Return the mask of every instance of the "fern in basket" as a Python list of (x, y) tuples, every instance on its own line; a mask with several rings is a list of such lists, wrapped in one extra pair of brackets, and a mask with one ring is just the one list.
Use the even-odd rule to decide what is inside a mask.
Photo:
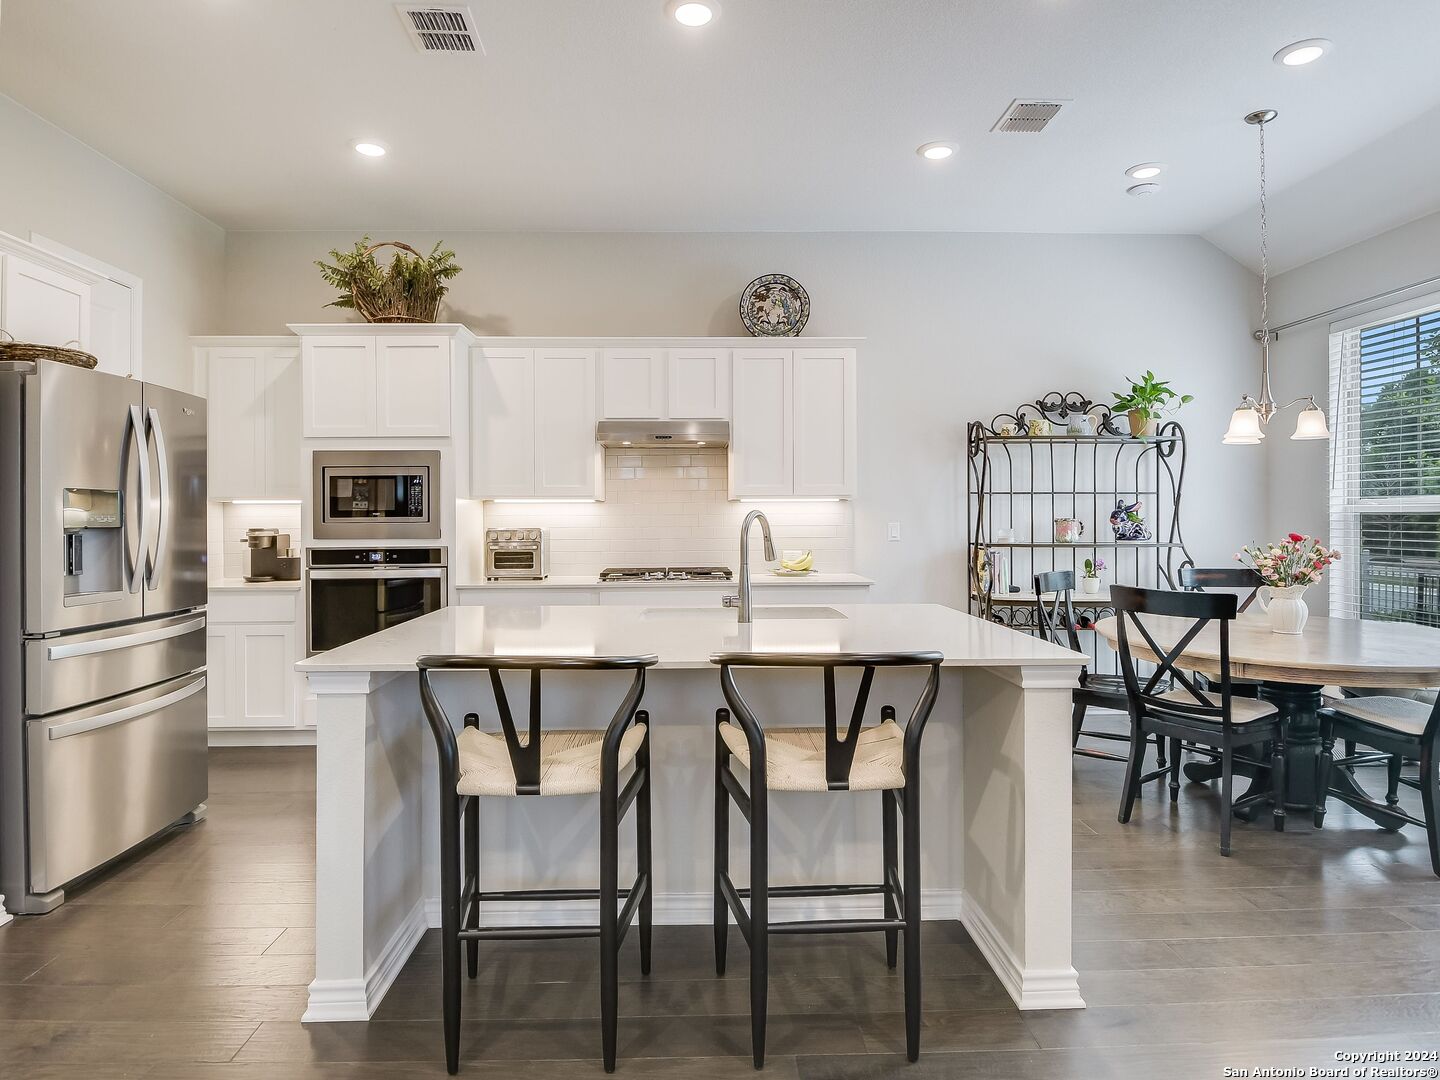
[[(333, 250), (329, 253), (333, 262), (316, 261), (325, 281), (342, 294), (327, 306), (357, 310), (368, 322), (432, 322), (436, 319), (440, 302), (448, 290), (444, 283), (462, 271), (455, 261), (455, 253), (437, 242), (427, 257), (409, 246), (398, 242), (373, 243), (366, 235), (349, 250)], [(376, 249), (386, 246), (398, 248), (387, 268), (375, 258)]]

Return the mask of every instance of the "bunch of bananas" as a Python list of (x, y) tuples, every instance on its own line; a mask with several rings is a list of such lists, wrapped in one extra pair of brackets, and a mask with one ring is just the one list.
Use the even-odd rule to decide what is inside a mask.
[(807, 572), (813, 569), (813, 554), (809, 549), (792, 558), (782, 558), (781, 563), (782, 569), (793, 572)]

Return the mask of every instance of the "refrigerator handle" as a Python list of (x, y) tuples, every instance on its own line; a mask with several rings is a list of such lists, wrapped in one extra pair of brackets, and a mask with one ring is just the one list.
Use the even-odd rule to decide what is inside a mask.
[[(147, 577), (148, 587), (152, 590), (156, 589), (168, 553), (167, 530), (167, 519), (169, 515), (170, 486), (169, 461), (161, 420), (157, 409), (153, 406), (148, 409), (147, 433), (155, 445), (158, 474), (158, 510), (155, 522), (155, 552)], [(148, 459), (148, 450), (143, 456)]]
[(141, 591), (148, 558), (148, 528), (150, 489), (149, 457), (145, 437), (145, 425), (139, 405), (131, 404), (129, 408), (129, 438), (127, 442), (127, 453), (132, 446), (138, 460), (139, 494), (136, 503), (138, 527), (135, 554), (132, 561), (128, 589), (132, 593)]

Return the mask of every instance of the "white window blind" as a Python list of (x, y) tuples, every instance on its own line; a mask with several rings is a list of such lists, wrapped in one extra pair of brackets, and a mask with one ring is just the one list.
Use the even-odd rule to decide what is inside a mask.
[(1408, 310), (1379, 312), (1333, 327), (1330, 337), (1331, 471), (1331, 544), (1343, 552), (1330, 577), (1330, 613), (1342, 617), (1407, 621), (1440, 626), (1440, 297), (1408, 303)]

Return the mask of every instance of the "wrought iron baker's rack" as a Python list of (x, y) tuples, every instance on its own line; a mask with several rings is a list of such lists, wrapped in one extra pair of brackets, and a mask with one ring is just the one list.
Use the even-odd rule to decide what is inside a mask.
[[(1159, 422), (1153, 435), (1133, 436), (1122, 430), (1110, 408), (1074, 391), (1056, 391), (1020, 405), (1014, 411), (968, 425), (969, 594), (972, 613), (1021, 630), (1034, 630), (1037, 616), (1032, 576), (1041, 571), (1070, 569), (1076, 572), (1075, 608), (1082, 627), (1111, 612), (1108, 591), (1109, 583), (1175, 588), (1178, 569), (1192, 563), (1181, 532), (1180, 514), (1186, 452), (1185, 431), (1176, 421)], [(1138, 541), (1116, 540), (1108, 519), (1117, 502), (1140, 500), (1152, 538)], [(1078, 586), (1083, 560), (1099, 556), (1108, 564), (1099, 594), (1084, 594)], [(1053, 527), (1055, 517), (1077, 517), (1085, 526), (1085, 534), (1075, 542), (1058, 541)], [(1089, 634), (1096, 671), (1109, 650)], [(1032, 420), (1049, 426), (1053, 434), (1030, 434)], [(998, 572), (1002, 559), (1009, 564), (1008, 584)], [(1071, 421), (1083, 417), (1079, 432), (1071, 433)], [(1009, 539), (999, 540), (995, 534), (1009, 530)], [(999, 434), (1008, 424), (1013, 434)]]

